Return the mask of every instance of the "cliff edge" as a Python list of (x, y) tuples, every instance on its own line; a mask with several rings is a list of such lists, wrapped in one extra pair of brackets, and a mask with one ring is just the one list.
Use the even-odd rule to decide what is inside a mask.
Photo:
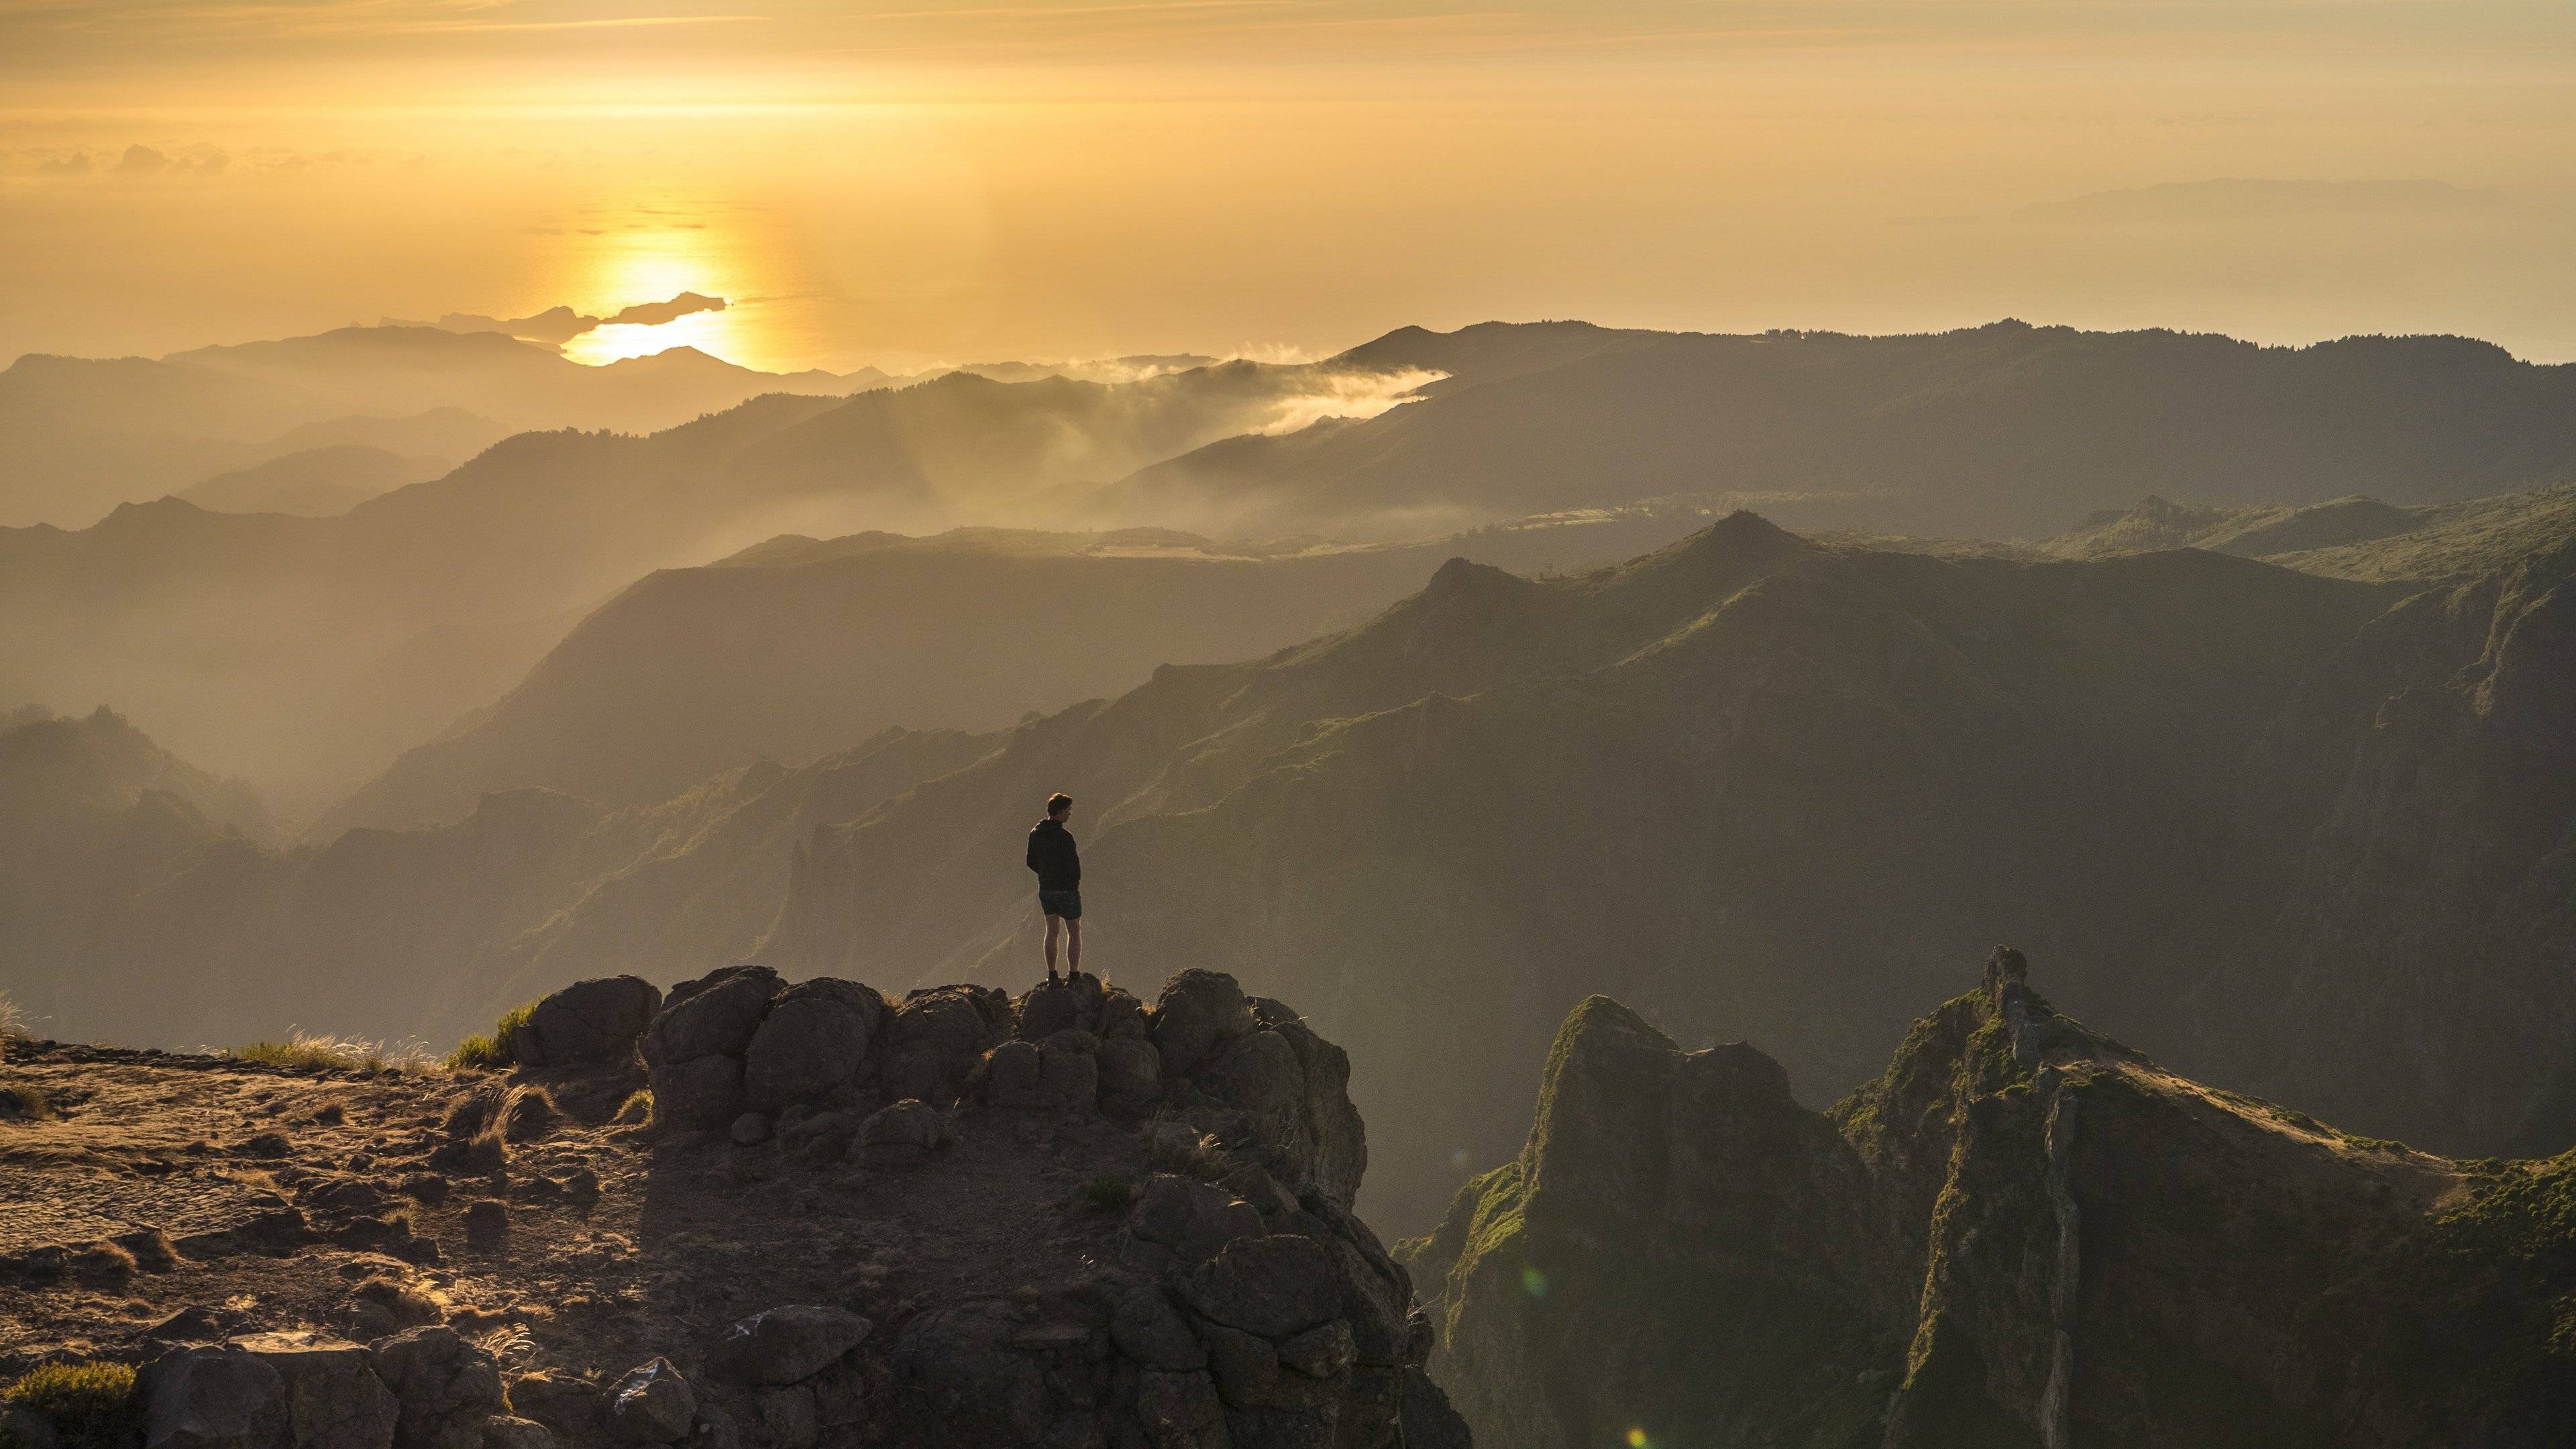
[(1367, 1162), (1363, 1125), (1346, 1097), (1347, 1059), (1286, 1007), (1203, 970), (1175, 975), (1151, 1005), (1089, 976), (1019, 996), (958, 985), (889, 1001), (864, 985), (735, 966), (664, 991), (632, 976), (581, 982), (506, 1020), (488, 1049), (507, 1071), (319, 1068), (48, 1043), (8, 1043), (0, 1163), (0, 1217), (0, 1444), (213, 1449), (494, 1449), (663, 1444), (742, 1449), (1025, 1445), (1059, 1449), (1454, 1449), (1467, 1431), (1421, 1370), (1432, 1336), (1406, 1275), (1349, 1207)]
[(1686, 1053), (1617, 1002), (1596, 996), (1568, 1017), (1546, 1065), (1533, 1131), (1521, 1156), (1470, 1183), (1434, 1235), (1400, 1245), (1440, 1327), (1430, 1367), (1487, 1446), (1979, 1446), (2541, 1445), (2562, 1442), (2576, 1395), (2576, 1153), (2542, 1161), (2455, 1161), (2341, 1133), (2302, 1114), (2190, 1082), (2057, 1013), (2026, 984), (2020, 953), (2003, 950), (1979, 987), (1918, 1022), (1883, 1075), (1824, 1115), (1797, 1106), (1777, 1065), (1742, 1043)]

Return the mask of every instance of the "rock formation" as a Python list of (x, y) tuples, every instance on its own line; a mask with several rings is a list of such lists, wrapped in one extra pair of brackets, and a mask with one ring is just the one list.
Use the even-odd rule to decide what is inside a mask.
[(1824, 1115), (1799, 1108), (1778, 1065), (1740, 1042), (1687, 1053), (1615, 1001), (1595, 996), (1569, 1016), (1552, 1049), (1525, 1151), (1468, 1186), (1435, 1234), (1400, 1246), (1440, 1325), (1432, 1370), (1487, 1445), (1976, 1446), (2540, 1445), (2560, 1443), (2576, 1409), (2576, 1351), (2563, 1327), (2576, 1296), (2576, 1153), (2541, 1162), (2457, 1162), (2339, 1133), (2299, 1113), (2196, 1085), (2058, 1014), (2026, 984), (2020, 953), (1998, 950), (1981, 987), (1917, 1023), (1884, 1075)]
[[(49, 1135), (0, 1167), (0, 1198), (78, 1195), (85, 1206), (51, 1227), (193, 1215), (108, 1238), (23, 1244), (0, 1228), (0, 1376), (77, 1357), (134, 1363), (141, 1449), (518, 1449), (619, 1444), (735, 1449), (1038, 1445), (1071, 1449), (1454, 1449), (1468, 1432), (1422, 1370), (1433, 1336), (1405, 1271), (1350, 1209), (1367, 1157), (1342, 1054), (1286, 1008), (1205, 970), (1176, 974), (1152, 1004), (1090, 976), (1013, 997), (981, 987), (935, 987), (889, 1003), (867, 986), (741, 965), (660, 991), (635, 977), (578, 982), (502, 1032), (521, 1064), (508, 1076), (282, 1072), (219, 1059), (13, 1043), (11, 1074), (50, 1085), (63, 1116), (7, 1129)], [(257, 1128), (226, 1144), (180, 1139), (234, 1113)], [(103, 1325), (98, 1286), (127, 1296)], [(649, 1125), (625, 1098), (649, 1083)], [(125, 1187), (79, 1187), (102, 1170)], [(53, 1429), (22, 1414), (20, 1438)]]

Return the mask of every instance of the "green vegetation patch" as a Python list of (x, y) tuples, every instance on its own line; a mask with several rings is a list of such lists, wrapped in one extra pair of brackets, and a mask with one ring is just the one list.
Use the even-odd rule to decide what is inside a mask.
[(142, 1423), (135, 1371), (130, 1365), (103, 1363), (84, 1365), (50, 1365), (31, 1371), (0, 1393), (0, 1399), (37, 1413), (50, 1423), (62, 1449), (126, 1449), (141, 1438)]
[(532, 1000), (501, 1015), (490, 1033), (469, 1036), (447, 1055), (443, 1062), (450, 1070), (503, 1070), (515, 1063), (509, 1043), (514, 1033), (529, 1024), (536, 1003)]

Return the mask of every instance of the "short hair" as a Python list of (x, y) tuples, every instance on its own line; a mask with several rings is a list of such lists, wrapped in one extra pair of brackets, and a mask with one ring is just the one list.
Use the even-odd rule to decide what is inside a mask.
[(1069, 810), (1073, 803), (1072, 796), (1059, 792), (1051, 795), (1046, 802), (1046, 812), (1049, 817), (1057, 816)]

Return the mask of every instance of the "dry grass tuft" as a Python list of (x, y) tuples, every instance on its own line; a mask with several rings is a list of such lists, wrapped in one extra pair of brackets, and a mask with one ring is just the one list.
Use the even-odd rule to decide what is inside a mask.
[(0, 992), (0, 1041), (25, 1040), (31, 1035), (28, 1015), (4, 992)]
[(1148, 1128), (1147, 1159), (1152, 1170), (1179, 1174), (1213, 1182), (1223, 1177), (1236, 1167), (1233, 1157), (1215, 1135), (1199, 1133), (1184, 1121), (1167, 1119), (1154, 1121)]
[(393, 1069), (419, 1071), (437, 1064), (424, 1045), (414, 1040), (391, 1044), (360, 1038), (323, 1036), (291, 1028), (286, 1041), (259, 1041), (227, 1053), (236, 1059), (304, 1070), (341, 1070), (373, 1073)]
[(618, 1125), (638, 1125), (650, 1123), (655, 1105), (652, 1092), (648, 1089), (640, 1089), (630, 1094), (619, 1107), (613, 1119)]

